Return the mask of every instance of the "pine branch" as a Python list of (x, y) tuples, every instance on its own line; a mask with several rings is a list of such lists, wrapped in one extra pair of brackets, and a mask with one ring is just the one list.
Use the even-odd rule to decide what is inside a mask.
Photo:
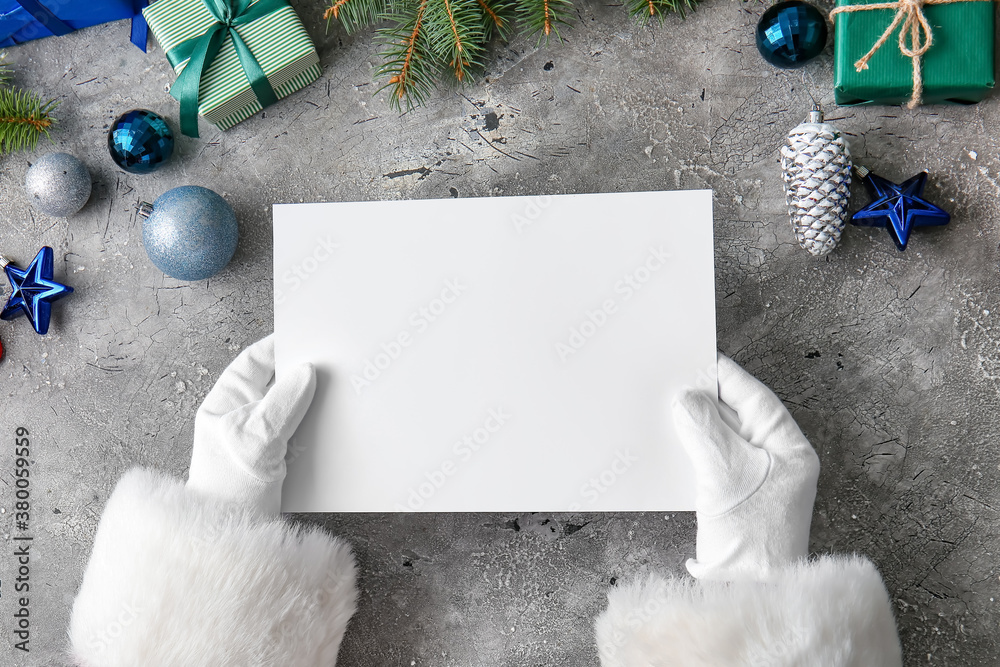
[(378, 90), (390, 88), (392, 93), (389, 100), (390, 106), (400, 111), (422, 104), (434, 87), (437, 73), (442, 69), (442, 63), (430, 46), (424, 22), (430, 0), (402, 0), (394, 14), (386, 18), (393, 24), (379, 31), (379, 38), (387, 46), (381, 54), (385, 62), (376, 72), (376, 77), (389, 76), (389, 81)]
[(483, 29), (484, 39), (488, 40), (497, 35), (504, 39), (508, 39), (513, 35), (517, 14), (517, 9), (513, 0), (476, 0), (482, 11), (483, 17)]
[(485, 48), (482, 13), (476, 0), (429, 0), (427, 7), (425, 20), (428, 43), (440, 61), (444, 63), (458, 82), (463, 82), (470, 70), (482, 67), (482, 58)]
[[(390, 88), (390, 106), (400, 111), (421, 105), (431, 93), (441, 78), (452, 78), (462, 83), (476, 70), (483, 69), (488, 41), (496, 35), (508, 40), (517, 30), (529, 35), (538, 34), (540, 42), (553, 36), (560, 41), (559, 27), (570, 25), (570, 14), (573, 9), (572, 0), (326, 0), (329, 4), (324, 15), (328, 22), (339, 20), (350, 33), (376, 23), (389, 23), (377, 31), (378, 40), (384, 45), (381, 55), (383, 62), (375, 77), (387, 77), (388, 81), (377, 92)], [(643, 24), (655, 19), (661, 23), (668, 12), (675, 12), (684, 17), (688, 10), (694, 11), (701, 0), (627, 0), (627, 10)]]
[(570, 0), (519, 0), (519, 6), (518, 11), (523, 31), (529, 35), (539, 34), (539, 41), (547, 40), (554, 34), (557, 39), (561, 41), (561, 37), (558, 31), (559, 25), (569, 26), (568, 16), (572, 6)]
[(360, 29), (381, 21), (390, 10), (391, 0), (329, 0), (331, 4), (324, 13), (324, 17), (327, 21), (327, 30), (332, 20), (339, 20), (350, 34)]
[(647, 24), (654, 19), (661, 25), (667, 13), (676, 12), (684, 19), (687, 10), (695, 11), (700, 0), (627, 0), (627, 7), (630, 15), (643, 24)]
[(51, 113), (59, 103), (54, 100), (44, 102), (34, 92), (4, 88), (0, 90), (0, 155), (15, 151), (34, 150), (41, 135), (49, 137), (49, 131), (56, 122)]
[(6, 62), (7, 53), (4, 51), (0, 51), (0, 86), (8, 85), (12, 76), (12, 71), (10, 67)]

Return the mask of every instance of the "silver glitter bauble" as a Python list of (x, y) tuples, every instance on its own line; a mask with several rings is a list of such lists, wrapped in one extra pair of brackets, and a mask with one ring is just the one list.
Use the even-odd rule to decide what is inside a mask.
[(89, 201), (92, 185), (91, 176), (85, 165), (74, 156), (64, 153), (50, 153), (38, 160), (28, 169), (25, 180), (25, 189), (32, 205), (47, 215), (58, 217), (69, 217), (78, 212)]
[(833, 250), (839, 242), (846, 222), (851, 180), (851, 159), (847, 142), (836, 128), (823, 121), (823, 112), (817, 109), (811, 112), (808, 120), (794, 128), (789, 134), (780, 152), (783, 178), (786, 186), (786, 200), (796, 238), (800, 246), (816, 256), (823, 256)]

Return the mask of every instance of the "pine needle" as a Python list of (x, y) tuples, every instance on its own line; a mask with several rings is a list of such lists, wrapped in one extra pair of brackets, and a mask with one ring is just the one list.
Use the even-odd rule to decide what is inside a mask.
[(497, 35), (506, 40), (512, 38), (517, 15), (517, 10), (513, 0), (476, 0), (483, 13), (483, 29), (484, 39), (488, 40)]
[(32, 150), (36, 147), (40, 136), (49, 136), (49, 131), (56, 122), (51, 113), (59, 103), (54, 100), (45, 102), (34, 92), (3, 87), (0, 91), (0, 155), (15, 151)]
[(687, 10), (695, 11), (700, 0), (627, 0), (626, 4), (630, 15), (635, 18), (642, 24), (648, 24), (654, 19), (661, 25), (667, 13), (677, 13), (684, 19)]
[(389, 101), (391, 107), (399, 111), (407, 110), (424, 102), (435, 86), (437, 73), (442, 69), (442, 62), (429, 44), (425, 21), (429, 3), (436, 0), (403, 0), (393, 15), (387, 17), (391, 25), (378, 31), (378, 35), (386, 47), (381, 54), (385, 62), (376, 72), (377, 77), (390, 76), (388, 82), (377, 90), (392, 89)]
[(323, 15), (327, 22), (327, 31), (332, 20), (339, 20), (350, 34), (358, 30), (373, 24), (381, 22), (390, 11), (390, 0), (329, 0), (330, 4)]
[(456, 81), (462, 83), (472, 70), (482, 68), (485, 43), (481, 10), (476, 0), (430, 0), (427, 10), (426, 21), (426, 33), (430, 47)]
[[(333, 20), (341, 22), (349, 33), (374, 24), (385, 24), (377, 30), (377, 38), (383, 45), (381, 56), (383, 63), (376, 71), (376, 78), (386, 77), (388, 81), (377, 90), (391, 89), (390, 106), (402, 112), (423, 104), (441, 79), (450, 79), (462, 83), (484, 68), (488, 43), (495, 35), (509, 40), (517, 30), (529, 35), (538, 34), (540, 43), (552, 37), (561, 41), (559, 27), (571, 25), (572, 0), (325, 0), (328, 4), (324, 15), (328, 28)], [(654, 19), (661, 23), (667, 13), (676, 12), (683, 17), (687, 10), (694, 10), (701, 0), (626, 0), (629, 13), (645, 24)]]
[(558, 29), (560, 25), (569, 26), (568, 17), (573, 4), (568, 0), (518, 0), (518, 13), (523, 31), (529, 35), (539, 34), (539, 42), (546, 41), (554, 35), (557, 40), (561, 41), (561, 36)]
[(7, 53), (3, 51), (0, 51), (0, 86), (4, 86), (9, 84), (12, 76), (12, 71), (10, 67), (6, 62)]

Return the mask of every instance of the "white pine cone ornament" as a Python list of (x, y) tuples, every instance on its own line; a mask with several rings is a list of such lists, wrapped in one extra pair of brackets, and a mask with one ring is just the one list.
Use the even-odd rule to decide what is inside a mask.
[(783, 177), (786, 187), (786, 200), (794, 232), (799, 245), (815, 256), (823, 256), (832, 251), (839, 242), (846, 222), (852, 166), (848, 144), (838, 129), (823, 121), (822, 111), (815, 109), (810, 113), (809, 120), (792, 129), (780, 151)]

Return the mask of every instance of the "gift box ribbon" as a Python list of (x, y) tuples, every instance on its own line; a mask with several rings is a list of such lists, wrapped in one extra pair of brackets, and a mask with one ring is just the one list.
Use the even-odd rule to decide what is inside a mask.
[(868, 69), (868, 61), (888, 40), (897, 27), (901, 25), (898, 43), (900, 52), (911, 59), (913, 71), (913, 83), (912, 96), (906, 107), (912, 109), (922, 103), (923, 81), (921, 66), (922, 56), (929, 50), (933, 43), (933, 31), (923, 11), (924, 5), (935, 5), (952, 4), (960, 2), (991, 2), (995, 0), (896, 0), (898, 1), (836, 7), (830, 13), (830, 21), (837, 13), (850, 13), (875, 10), (896, 10), (893, 20), (885, 31), (868, 52), (854, 64), (857, 72)]
[[(20, 7), (29, 14), (44, 27), (55, 36), (63, 36), (72, 33), (75, 29), (62, 20), (53, 12), (37, 0), (15, 0)], [(133, 0), (134, 16), (132, 20), (130, 39), (132, 43), (145, 52), (148, 38), (148, 27), (142, 14), (142, 9), (148, 5), (151, 0)]]
[(262, 107), (266, 107), (278, 101), (277, 95), (259, 63), (237, 30), (239, 26), (249, 24), (276, 11), (289, 6), (287, 0), (261, 0), (251, 5), (251, 0), (201, 0), (216, 20), (202, 35), (190, 38), (173, 48), (166, 54), (169, 61), (175, 68), (187, 60), (186, 65), (171, 89), (171, 93), (180, 103), (180, 123), (182, 134), (198, 138), (198, 104), (201, 80), (206, 70), (218, 54), (226, 39), (232, 39), (238, 58), (253, 91)]
[(135, 14), (131, 22), (130, 41), (145, 53), (148, 40), (148, 26), (142, 13), (143, 8), (149, 5), (152, 0), (133, 0), (133, 7)]
[(55, 36), (63, 36), (73, 31), (71, 27), (58, 18), (54, 13), (39, 2), (35, 0), (16, 0), (19, 5)]

